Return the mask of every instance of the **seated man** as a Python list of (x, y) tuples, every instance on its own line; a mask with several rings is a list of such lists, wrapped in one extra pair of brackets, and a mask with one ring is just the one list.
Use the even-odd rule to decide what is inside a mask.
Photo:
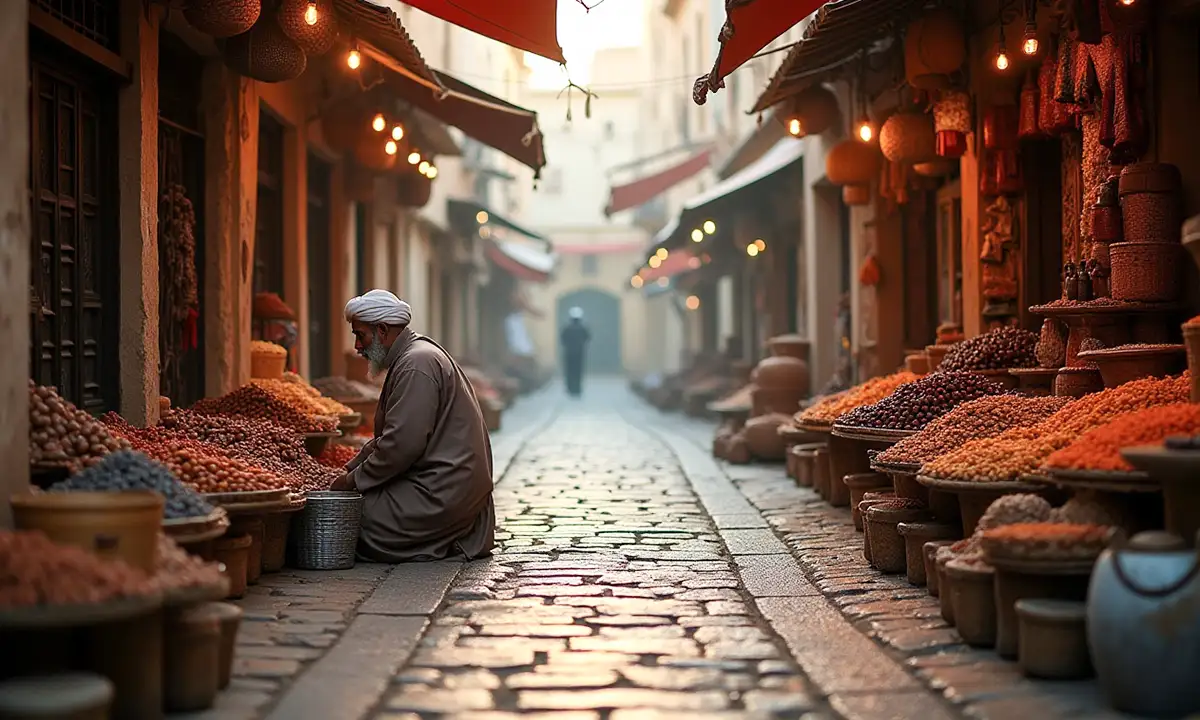
[(495, 520), (490, 439), (474, 391), (461, 369), (441, 346), (407, 328), (411, 318), (411, 307), (389, 291), (375, 289), (346, 303), (345, 318), (351, 324), (357, 351), (368, 359), (372, 373), (387, 372), (375, 418), (375, 436), (346, 467), (347, 474), (333, 483), (331, 490), (358, 490), (365, 496), (358, 552), (364, 560), (388, 563), (456, 558), (473, 559), (489, 555), (494, 545)]

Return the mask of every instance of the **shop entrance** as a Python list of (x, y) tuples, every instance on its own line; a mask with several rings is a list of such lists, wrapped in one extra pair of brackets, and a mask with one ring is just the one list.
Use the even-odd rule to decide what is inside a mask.
[(308, 204), (307, 217), (308, 317), (308, 337), (309, 373), (311, 378), (328, 377), (331, 373), (332, 341), (331, 336), (332, 300), (331, 275), (332, 261), (330, 237), (331, 226), (330, 165), (309, 152), (307, 163)]
[(621, 343), (621, 305), (618, 297), (603, 290), (589, 288), (566, 294), (558, 299), (556, 307), (556, 328), (555, 341), (558, 345), (558, 334), (569, 320), (569, 312), (572, 307), (580, 307), (584, 313), (584, 321), (591, 333), (591, 340), (588, 346), (584, 370), (589, 374), (620, 374), (623, 370)]
[(116, 151), (116, 87), (70, 51), (31, 28), (29, 54), (30, 122), (31, 316), (30, 377), (39, 384), (56, 386), (63, 397), (95, 415), (118, 407), (118, 295), (120, 270)]
[(283, 297), (284, 244), (283, 239), (283, 176), (284, 126), (263, 105), (260, 109), (259, 120), (258, 170), (256, 224), (254, 257), (253, 292), (273, 292)]

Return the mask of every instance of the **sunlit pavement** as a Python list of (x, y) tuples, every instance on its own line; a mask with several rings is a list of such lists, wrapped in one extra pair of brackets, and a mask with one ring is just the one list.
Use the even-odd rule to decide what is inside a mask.
[(923, 590), (865, 568), (847, 510), (833, 510), (787, 480), (781, 467), (725, 467), (707, 453), (712, 424), (658, 413), (630, 394), (622, 381), (607, 379), (589, 382), (581, 399), (566, 398), (557, 384), (516, 403), (496, 436), (498, 540), (497, 556), (486, 561), (398, 566), (362, 565), (342, 573), (287, 572), (264, 577), (241, 603), (248, 613), (239, 642), (235, 683), (206, 718), (348, 719), (437, 717), (598, 719), (673, 718), (1013, 718), (1104, 717), (1092, 683), (1053, 686), (1023, 681), (1014, 665), (962, 646)]

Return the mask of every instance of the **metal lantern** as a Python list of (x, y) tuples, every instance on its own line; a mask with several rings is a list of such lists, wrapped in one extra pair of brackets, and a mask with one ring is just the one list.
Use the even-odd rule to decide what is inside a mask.
[(185, 19), (196, 29), (215, 38), (227, 38), (247, 32), (254, 26), (262, 11), (261, 0), (188, 0), (183, 11)]
[(847, 139), (833, 147), (826, 156), (826, 177), (832, 184), (845, 186), (865, 184), (869, 186), (871, 182), (881, 170), (882, 158), (877, 147), (860, 141)]
[(956, 159), (966, 153), (966, 136), (971, 132), (972, 126), (969, 96), (963, 91), (945, 91), (933, 107), (936, 151), (939, 156)]
[(931, 115), (911, 112), (901, 112), (893, 115), (886, 121), (880, 131), (880, 147), (885, 157), (893, 163), (912, 164), (926, 162), (936, 157), (936, 146), (933, 121)]
[(906, 79), (913, 88), (932, 90), (946, 88), (949, 83), (949, 76), (961, 68), (966, 59), (966, 38), (962, 25), (953, 12), (947, 9), (937, 9), (910, 23), (906, 33), (904, 50)]
[(225, 40), (223, 51), (224, 60), (227, 65), (245, 77), (268, 83), (281, 82), (297, 78), (305, 71), (307, 60), (304, 51), (284, 33), (274, 12), (264, 12), (249, 31)]
[(799, 120), (802, 131), (800, 135), (814, 135), (822, 133), (834, 124), (838, 119), (840, 111), (836, 96), (828, 89), (820, 85), (813, 85), (800, 92), (792, 100), (790, 118)]
[(331, 49), (337, 37), (338, 26), (332, 0), (282, 0), (278, 10), (278, 21), (284, 33), (298, 45), (309, 57), (322, 55)]

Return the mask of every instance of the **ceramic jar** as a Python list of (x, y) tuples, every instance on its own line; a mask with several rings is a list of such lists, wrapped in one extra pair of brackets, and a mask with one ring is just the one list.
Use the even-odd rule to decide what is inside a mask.
[(1101, 556), (1092, 573), (1087, 602), (1087, 632), (1096, 674), (1113, 707), (1132, 714), (1162, 717), (1183, 717), (1200, 711), (1200, 601), (1200, 557), (1177, 536), (1162, 532), (1147, 532), (1136, 535), (1124, 546), (1119, 536)]

